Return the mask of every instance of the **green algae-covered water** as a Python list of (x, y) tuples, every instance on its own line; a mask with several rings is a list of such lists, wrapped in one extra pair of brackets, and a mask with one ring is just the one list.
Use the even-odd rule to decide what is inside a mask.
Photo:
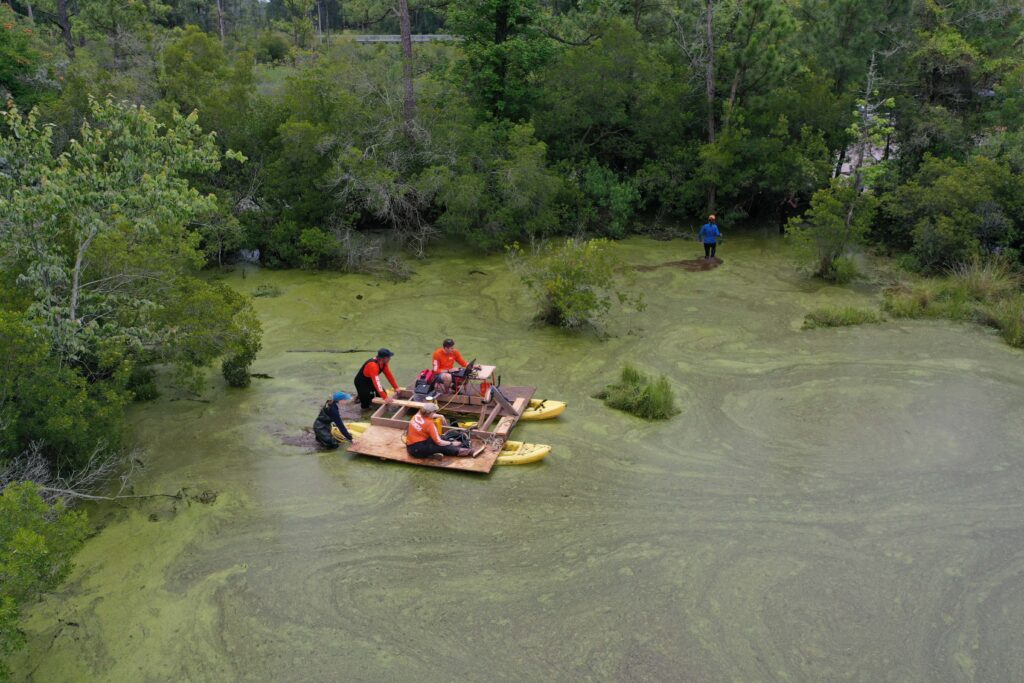
[[(636, 285), (647, 291), (647, 311), (613, 315), (606, 340), (531, 327), (532, 304), (499, 258), (435, 257), (404, 284), (382, 283), (363, 276), (251, 270), (229, 276), (242, 292), (275, 284), (282, 296), (254, 299), (267, 334), (254, 371), (271, 375), (246, 390), (213, 389), (204, 403), (167, 397), (135, 409), (136, 439), (148, 449), (137, 491), (216, 490), (213, 504), (160, 501), (92, 509), (103, 529), (85, 545), (70, 581), (30, 612), (25, 624), (30, 647), (15, 660), (16, 678), (37, 681), (374, 681), (389, 680), (1020, 681), (1024, 675), (1024, 357), (981, 328), (929, 321), (801, 332), (804, 313), (823, 304), (873, 305), (870, 293), (811, 284), (794, 274), (781, 241), (748, 237), (725, 243), (722, 268), (696, 274), (668, 267), (638, 273)], [(570, 408), (558, 421), (521, 424), (514, 436), (554, 446), (544, 463), (469, 475), (312, 450), (305, 433), (327, 393), (346, 387), (365, 354), (294, 353), (299, 350), (391, 347), (399, 380), (409, 381), (445, 336), (453, 336), (465, 355), (496, 364), (506, 383), (537, 385), (538, 396), (568, 400)], [(670, 377), (685, 411), (667, 423), (648, 423), (608, 409), (590, 397), (627, 361)], [(647, 266), (697, 256), (696, 243), (631, 240), (615, 246), (629, 264)]]

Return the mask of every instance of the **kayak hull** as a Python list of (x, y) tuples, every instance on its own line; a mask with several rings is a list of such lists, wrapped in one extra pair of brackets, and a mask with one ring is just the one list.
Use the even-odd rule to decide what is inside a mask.
[(562, 414), (566, 410), (566, 402), (543, 399), (532, 399), (520, 418), (523, 421), (535, 421), (552, 419)]

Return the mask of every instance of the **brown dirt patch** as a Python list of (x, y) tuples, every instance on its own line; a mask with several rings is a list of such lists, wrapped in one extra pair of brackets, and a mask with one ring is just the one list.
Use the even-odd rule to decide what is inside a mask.
[(689, 259), (667, 262), (661, 264), (651, 265), (640, 265), (636, 266), (636, 270), (643, 272), (648, 272), (662, 268), (671, 267), (679, 268), (688, 272), (698, 272), (709, 271), (723, 264), (723, 260), (716, 257), (707, 260), (703, 258)]

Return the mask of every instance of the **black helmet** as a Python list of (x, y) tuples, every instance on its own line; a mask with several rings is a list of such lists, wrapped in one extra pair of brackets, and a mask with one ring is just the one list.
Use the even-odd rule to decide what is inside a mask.
[(455, 344), (454, 340), (450, 338), (448, 338), (443, 341), (443, 347), (453, 347)]
[(380, 348), (377, 353), (377, 358), (381, 358), (391, 357), (395, 355), (392, 351), (386, 348)]

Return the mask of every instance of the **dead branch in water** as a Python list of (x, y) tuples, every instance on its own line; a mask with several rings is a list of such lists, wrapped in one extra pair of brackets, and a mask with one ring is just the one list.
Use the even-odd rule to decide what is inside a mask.
[(344, 350), (332, 349), (288, 349), (287, 353), (332, 353), (337, 354), (360, 353), (374, 353), (376, 350), (368, 349), (348, 349)]
[[(198, 493), (190, 493), (187, 487), (180, 488), (176, 493), (137, 494), (132, 492), (131, 481), (143, 464), (138, 451), (111, 450), (98, 443), (84, 463), (68, 473), (59, 467), (53, 468), (43, 452), (44, 446), (40, 443), (31, 443), (29, 448), (18, 456), (0, 464), (0, 491), (15, 481), (31, 481), (37, 484), (43, 498), (49, 502), (61, 500), (68, 504), (75, 500), (106, 501), (118, 503), (122, 501), (164, 498), (209, 504), (215, 502), (218, 495), (216, 491), (204, 490)], [(102, 495), (98, 492), (109, 488), (112, 481), (116, 483), (116, 491), (110, 495)]]
[(41, 490), (45, 493), (49, 493), (56, 496), (87, 500), (116, 501), (130, 499), (145, 499), (165, 497), (180, 500), (185, 497), (184, 489), (175, 494), (158, 493), (152, 494), (120, 494), (113, 496), (105, 496), (82, 493), (78, 491), (48, 487), (42, 487)]

